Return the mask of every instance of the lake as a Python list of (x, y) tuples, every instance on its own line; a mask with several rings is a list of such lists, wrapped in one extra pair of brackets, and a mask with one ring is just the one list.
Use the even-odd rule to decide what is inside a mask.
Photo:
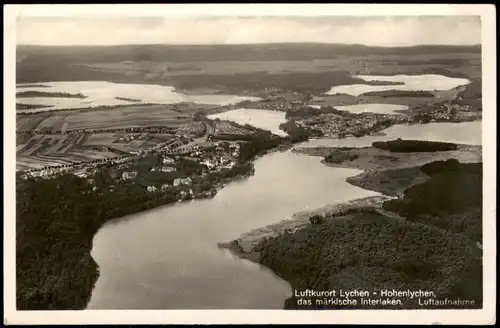
[[(16, 92), (32, 91), (54, 93), (83, 94), (87, 98), (41, 97), (16, 97), (17, 103), (32, 105), (41, 105), (50, 106), (46, 110), (81, 108), (137, 104), (143, 103), (170, 104), (184, 102), (190, 102), (200, 104), (220, 105), (222, 106), (237, 103), (248, 100), (252, 101), (261, 99), (256, 97), (245, 97), (233, 95), (186, 95), (176, 92), (174, 88), (170, 86), (166, 86), (149, 84), (129, 84), (115, 83), (103, 81), (70, 81), (66, 82), (49, 82), (37, 83), (36, 87), (18, 83), (16, 87)], [(115, 97), (131, 99), (130, 100), (118, 99)], [(45, 109), (38, 109), (39, 112)]]
[(212, 199), (199, 200), (158, 208), (151, 211), (129, 216), (104, 226), (96, 235), (93, 242), (92, 256), (100, 266), (100, 275), (87, 309), (282, 309), (284, 300), (292, 294), (289, 284), (275, 276), (271, 271), (254, 263), (242, 260), (217, 247), (217, 243), (234, 239), (243, 233), (291, 217), (294, 213), (304, 210), (313, 209), (329, 204), (378, 194), (347, 184), (345, 179), (361, 172), (353, 169), (333, 169), (320, 163), (321, 158), (286, 151), (268, 154), (255, 162), (255, 175), (243, 181), (232, 183), (222, 190)]
[(348, 111), (355, 114), (364, 113), (389, 114), (401, 114), (396, 111), (403, 111), (408, 109), (408, 106), (403, 105), (389, 104), (367, 103), (366, 104), (346, 105), (338, 105), (334, 106), (335, 109), (344, 111)]
[(242, 125), (248, 124), (264, 130), (268, 130), (277, 135), (283, 136), (287, 136), (287, 133), (280, 129), (279, 125), (287, 122), (286, 117), (286, 113), (281, 111), (277, 111), (254, 109), (241, 108), (207, 116), (210, 119), (214, 119), (218, 118), (222, 120), (227, 120), (235, 122)]
[[(231, 183), (212, 199), (199, 200), (162, 207), (116, 220), (103, 226), (94, 237), (92, 255), (100, 268), (100, 274), (87, 309), (282, 309), (284, 301), (292, 292), (289, 284), (276, 276), (268, 269), (231, 255), (228, 251), (219, 249), (217, 243), (233, 240), (245, 232), (290, 218), (294, 213), (379, 194), (347, 184), (345, 178), (359, 174), (359, 170), (329, 167), (322, 164), (320, 158), (288, 151), (270, 153), (255, 161), (255, 175), (245, 180)], [(407, 139), (428, 138), (456, 142), (458, 136), (468, 143), (477, 143), (480, 130), (480, 122), (467, 123), (440, 123), (415, 126), (395, 126), (388, 129), (386, 137), (369, 137), (337, 140), (315, 139), (297, 146), (319, 146), (326, 141), (330, 146), (355, 145), (359, 146), (370, 145), (373, 141), (392, 139), (396, 136)]]
[(482, 145), (482, 121), (472, 121), (474, 122), (450, 123), (435, 123), (408, 125), (394, 125), (387, 129), (382, 131), (386, 135), (374, 136), (366, 136), (357, 138), (353, 137), (342, 139), (323, 138), (315, 139), (311, 139), (304, 147), (317, 147), (321, 146), (328, 147), (362, 147), (369, 146), (375, 141), (383, 141), (394, 140), (398, 138), (406, 139), (451, 142), (461, 144)]
[(355, 96), (370, 92), (393, 90), (412, 91), (425, 91), (448, 90), (470, 83), (469, 79), (459, 78), (453, 78), (440, 75), (430, 74), (423, 75), (398, 75), (390, 76), (368, 75), (359, 75), (354, 77), (362, 79), (368, 82), (373, 82), (377, 81), (382, 82), (391, 82), (404, 83), (399, 85), (376, 85), (362, 84), (344, 85), (332, 87), (326, 94), (330, 95), (339, 94), (347, 94)]

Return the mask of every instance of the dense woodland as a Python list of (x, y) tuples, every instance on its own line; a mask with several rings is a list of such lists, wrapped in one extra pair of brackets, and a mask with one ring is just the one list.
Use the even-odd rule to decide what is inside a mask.
[(388, 98), (393, 97), (408, 97), (429, 98), (434, 98), (434, 96), (431, 92), (425, 91), (416, 91), (396, 90), (387, 90), (383, 91), (379, 91), (369, 92), (362, 94), (365, 96), (376, 96)]
[[(454, 160), (424, 165), (421, 170), (430, 175), (430, 180), (407, 189), (403, 199), (386, 202), (384, 209), (406, 216), (408, 220), (390, 218), (371, 211), (363, 211), (327, 220), (316, 220), (306, 228), (262, 241), (260, 262), (291, 283), (294, 289), (329, 290), (333, 289), (379, 291), (383, 289), (405, 290), (410, 289), (425, 289), (435, 291), (439, 298), (462, 299), (474, 299), (477, 307), (482, 307), (482, 251), (475, 242), (481, 242), (482, 220), (481, 210), (482, 190), (482, 163), (461, 164)], [(292, 297), (284, 304), (287, 309), (321, 308), (338, 308), (338, 306), (313, 305), (308, 307), (297, 305), (298, 298)], [(405, 308), (418, 308), (414, 300), (406, 300)]]
[(456, 233), (464, 234), (473, 240), (482, 243), (482, 163), (460, 163), (456, 160), (435, 161), (425, 165), (420, 169), (431, 177), (428, 181), (411, 187), (406, 190), (402, 199), (387, 201), (383, 208), (406, 217), (411, 221), (420, 222), (431, 225)]
[(456, 150), (458, 149), (458, 145), (453, 143), (439, 142), (432, 141), (412, 140), (404, 140), (400, 139), (389, 141), (377, 142), (373, 142), (372, 146), (376, 148), (393, 152), (405, 153), (408, 152), (434, 152)]

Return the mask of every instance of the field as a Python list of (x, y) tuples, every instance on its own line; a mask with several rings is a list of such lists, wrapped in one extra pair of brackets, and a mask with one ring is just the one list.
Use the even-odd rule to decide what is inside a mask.
[(148, 106), (142, 106), (138, 105), (117, 109), (74, 110), (68, 111), (58, 111), (47, 113), (39, 113), (17, 116), (16, 128), (18, 132), (23, 131), (38, 131), (42, 132), (49, 131), (61, 131), (64, 127), (66, 132), (83, 129), (87, 130), (100, 129), (104, 130), (119, 129), (134, 127), (159, 126), (177, 127), (193, 121), (192, 117), (186, 113), (180, 113), (170, 109), (166, 105)]
[(251, 133), (252, 131), (237, 126), (228, 121), (218, 121), (220, 122), (215, 121), (215, 134), (226, 135), (247, 135)]
[(22, 135), (23, 139), (17, 146), (17, 170), (23, 170), (36, 169), (48, 166), (53, 166), (71, 164), (81, 162), (89, 162), (96, 160), (114, 157), (128, 154), (133, 151), (137, 151), (141, 149), (147, 149), (159, 144), (176, 140), (171, 134), (152, 134), (144, 133), (140, 134), (134, 133), (115, 132), (117, 133), (90, 133), (56, 134), (50, 135), (40, 134), (31, 136), (26, 134)]

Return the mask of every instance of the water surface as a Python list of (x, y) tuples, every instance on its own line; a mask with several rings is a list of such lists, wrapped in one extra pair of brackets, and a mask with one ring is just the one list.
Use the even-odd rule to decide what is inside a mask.
[[(67, 81), (63, 82), (47, 82), (39, 83), (46, 87), (35, 86), (35, 87), (23, 84), (18, 84), (16, 88), (17, 92), (28, 91), (34, 91), (54, 93), (82, 94), (87, 97), (83, 99), (77, 98), (51, 97), (17, 97), (17, 102), (23, 104), (53, 106), (46, 109), (52, 110), (59, 109), (84, 108), (106, 106), (127, 105), (137, 103), (174, 104), (172, 103), (189, 102), (203, 104), (223, 105), (234, 104), (248, 100), (258, 100), (261, 98), (251, 97), (244, 97), (233, 95), (185, 95), (175, 91), (174, 87), (150, 84), (133, 84), (115, 83), (103, 81)], [(139, 102), (117, 99), (115, 97), (139, 100)]]
[(347, 94), (357, 96), (369, 92), (394, 90), (411, 91), (425, 91), (448, 90), (470, 83), (469, 79), (447, 77), (442, 75), (428, 74), (423, 75), (398, 75), (390, 76), (368, 75), (359, 75), (354, 77), (360, 78), (368, 82), (378, 81), (383, 82), (399, 82), (404, 83), (399, 85), (374, 85), (362, 84), (344, 85), (332, 87), (326, 94), (330, 95), (339, 94)]
[(280, 129), (279, 125), (287, 122), (286, 117), (286, 113), (281, 111), (277, 111), (254, 109), (241, 108), (207, 116), (208, 118), (213, 119), (229, 120), (242, 125), (248, 124), (261, 129), (268, 130), (277, 135), (285, 136), (288, 134)]
[(348, 111), (352, 113), (358, 114), (363, 113), (390, 114), (401, 114), (396, 111), (403, 111), (408, 109), (408, 106), (403, 105), (389, 104), (367, 103), (366, 104), (346, 105), (337, 105), (333, 107), (338, 110)]
[(482, 121), (475, 121), (473, 122), (451, 123), (435, 123), (408, 125), (404, 124), (400, 125), (395, 125), (385, 130), (380, 131), (386, 135), (366, 136), (357, 138), (353, 137), (342, 139), (324, 138), (312, 139), (303, 147), (316, 147), (320, 146), (331, 147), (362, 147), (369, 146), (375, 141), (383, 141), (394, 140), (398, 138), (414, 140), (422, 140), (448, 142), (461, 144), (482, 145)]
[(282, 153), (270, 153), (255, 162), (255, 175), (244, 181), (232, 183), (218, 193), (215, 198), (173, 205), (130, 216), (106, 225), (94, 237), (92, 255), (100, 267), (100, 275), (88, 307), (94, 309), (282, 309), (284, 300), (292, 295), (290, 286), (267, 269), (258, 265), (235, 257), (217, 247), (217, 242), (233, 240), (243, 233), (290, 217), (297, 212), (377, 194), (348, 184), (345, 179), (361, 172), (353, 169), (334, 169), (323, 165), (318, 157), (312, 157), (287, 151)]

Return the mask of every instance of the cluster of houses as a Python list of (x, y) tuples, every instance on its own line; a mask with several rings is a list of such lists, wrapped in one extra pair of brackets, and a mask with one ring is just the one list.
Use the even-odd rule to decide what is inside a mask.
[(298, 100), (294, 100), (290, 101), (281, 96), (269, 96), (264, 101), (259, 103), (259, 109), (279, 111), (286, 111), (293, 110), (297, 106), (304, 105), (308, 105), (309, 103), (308, 101)]
[[(223, 147), (223, 142), (216, 142), (205, 147), (197, 146), (192, 147), (184, 153), (185, 157), (196, 161), (201, 164), (205, 165), (209, 170), (230, 169), (236, 165), (235, 158), (238, 158), (240, 153), (240, 147), (239, 143), (231, 143)], [(175, 164), (175, 160), (170, 157), (164, 157), (163, 160), (164, 165), (161, 170), (165, 172), (173, 172), (176, 168), (171, 165)], [(215, 147), (215, 152), (207, 150)]]
[(321, 131), (322, 135), (326, 137), (339, 138), (343, 138), (349, 136), (367, 135), (383, 122), (387, 122), (388, 119), (394, 124), (408, 122), (408, 116), (404, 115), (378, 115), (374, 114), (360, 115), (354, 118), (344, 116), (335, 114), (324, 114), (298, 121), (297, 120), (297, 125), (304, 128), (313, 128)]
[[(239, 155), (240, 147), (239, 143), (231, 143), (217, 142), (205, 147), (195, 146), (190, 148), (188, 152), (182, 154), (183, 158), (195, 161), (206, 166), (207, 167), (207, 171), (202, 172), (202, 177), (206, 177), (209, 171), (217, 171), (223, 169), (232, 169), (236, 164), (236, 159)], [(181, 153), (174, 156), (163, 155), (161, 165), (151, 168), (151, 171), (169, 172), (173, 172), (177, 171), (176, 162), (180, 157)], [(184, 186), (188, 187), (192, 186), (192, 180), (189, 176), (185, 178), (176, 178), (171, 186), (176, 187)], [(137, 178), (137, 171), (133, 170), (126, 170), (121, 173), (121, 180), (132, 180)], [(147, 186), (146, 189), (149, 192), (154, 192), (158, 191), (158, 188), (154, 186)], [(165, 184), (159, 189), (164, 190), (170, 187), (168, 184)]]

